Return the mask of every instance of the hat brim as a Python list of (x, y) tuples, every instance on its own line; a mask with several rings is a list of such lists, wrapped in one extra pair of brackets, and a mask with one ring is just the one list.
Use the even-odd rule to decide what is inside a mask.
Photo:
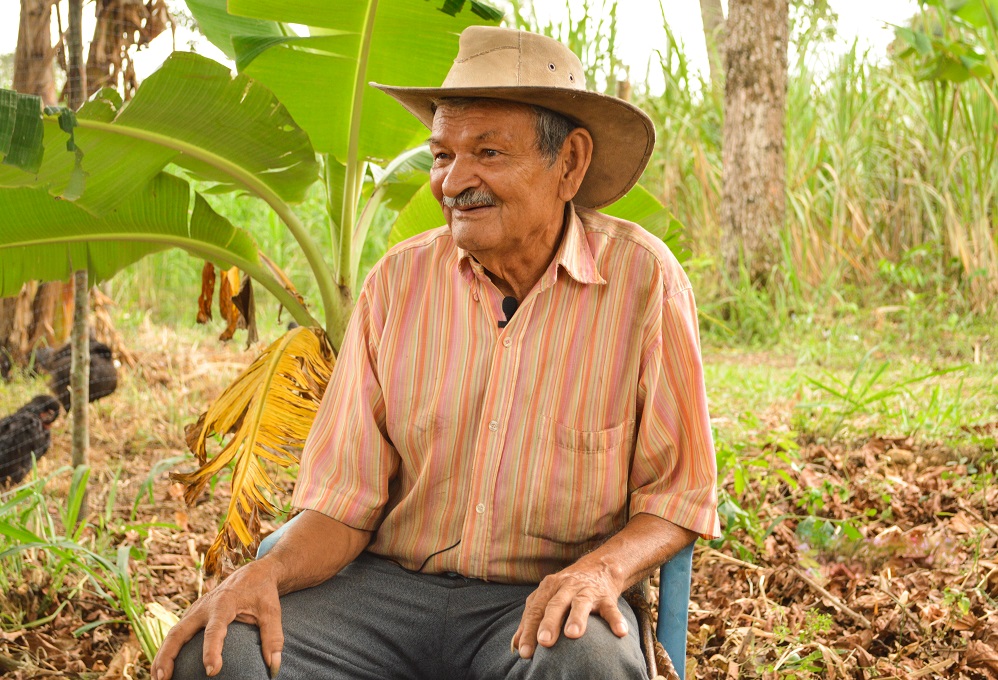
[(589, 168), (573, 202), (583, 207), (601, 208), (614, 202), (623, 196), (635, 185), (650, 159), (655, 143), (654, 124), (642, 110), (618, 98), (583, 90), (547, 87), (418, 88), (388, 86), (372, 82), (372, 86), (393, 97), (428, 128), (432, 127), (434, 103), (441, 99), (458, 97), (496, 99), (543, 107), (561, 114), (585, 128), (593, 138), (593, 156)]

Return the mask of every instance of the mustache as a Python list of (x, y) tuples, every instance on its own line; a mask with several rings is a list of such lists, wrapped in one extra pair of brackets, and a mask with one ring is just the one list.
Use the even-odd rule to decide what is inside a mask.
[(498, 204), (498, 200), (490, 191), (483, 189), (474, 189), (468, 188), (455, 197), (444, 196), (442, 200), (443, 206), (449, 208), (462, 208), (472, 206), (480, 207), (487, 206), (494, 206)]

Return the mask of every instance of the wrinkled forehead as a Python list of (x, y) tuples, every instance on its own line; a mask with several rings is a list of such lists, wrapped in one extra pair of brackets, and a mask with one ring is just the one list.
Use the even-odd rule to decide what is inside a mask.
[(528, 138), (532, 140), (536, 138), (537, 113), (532, 106), (520, 103), (488, 99), (441, 99), (435, 109), (434, 116), (431, 126), (431, 141), (455, 135), (462, 136), (470, 135), (476, 136)]
[(433, 101), (430, 105), (435, 117), (439, 111), (459, 113), (476, 110), (485, 110), (496, 113), (509, 112), (517, 112), (534, 114), (536, 108), (531, 105), (507, 100), (475, 97), (445, 97)]

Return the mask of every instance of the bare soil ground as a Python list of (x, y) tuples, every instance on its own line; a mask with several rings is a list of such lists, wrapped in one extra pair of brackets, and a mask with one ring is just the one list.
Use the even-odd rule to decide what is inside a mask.
[[(978, 460), (903, 439), (873, 438), (850, 445), (803, 443), (794, 461), (786, 462), (773, 450), (770, 472), (777, 481), (741, 494), (741, 508), (751, 516), (748, 528), (732, 531), (729, 542), (715, 548), (700, 544), (695, 555), (689, 631), (690, 677), (706, 679), (765, 678), (945, 678), (998, 680), (998, 490), (993, 453)], [(224, 482), (194, 507), (184, 505), (181, 488), (161, 472), (151, 480), (151, 498), (144, 486), (157, 463), (186, 452), (182, 430), (254, 354), (209, 342), (188, 351), (189, 341), (150, 326), (141, 332), (136, 370), (123, 370), (119, 392), (92, 407), (91, 504), (94, 520), (102, 515), (117, 544), (140, 546), (148, 558), (129, 564), (145, 602), (158, 602), (178, 614), (213, 584), (205, 580), (199, 566), (229, 499)], [(16, 680), (32, 678), (148, 678), (148, 666), (120, 613), (109, 608), (87, 583), (62, 607), (40, 553), (21, 583), (2, 594), (0, 674)], [(69, 462), (69, 424), (59, 420), (50, 453), (38, 463), (42, 475)], [(806, 518), (810, 511), (833, 520), (853, 519), (859, 536)], [(40, 383), (8, 385), (5, 405), (45, 387)], [(64, 475), (49, 488), (53, 512), (65, 497), (70, 477)], [(982, 434), (998, 437), (998, 423), (982, 427)], [(108, 622), (74, 635), (74, 631), (99, 620)]]

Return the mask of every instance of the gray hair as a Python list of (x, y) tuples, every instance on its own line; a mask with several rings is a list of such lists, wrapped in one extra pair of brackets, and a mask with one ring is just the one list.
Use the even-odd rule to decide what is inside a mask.
[[(522, 104), (531, 108), (535, 116), (535, 128), (538, 147), (542, 155), (548, 162), (549, 166), (554, 164), (569, 133), (580, 126), (564, 115), (537, 105)], [(484, 103), (502, 104), (517, 103), (505, 100), (469, 97), (448, 97), (436, 101), (431, 104), (431, 110), (435, 113), (439, 105), (443, 104), (447, 106), (461, 109)]]

